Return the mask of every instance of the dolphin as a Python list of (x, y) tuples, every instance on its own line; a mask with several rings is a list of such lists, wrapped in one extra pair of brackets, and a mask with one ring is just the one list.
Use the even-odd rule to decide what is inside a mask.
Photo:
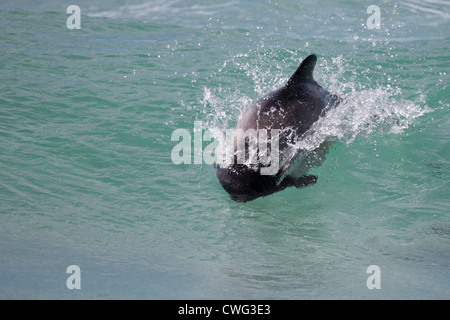
[[(316, 55), (312, 54), (305, 58), (297, 69), (284, 86), (266, 95), (260, 99), (242, 115), (236, 126), (235, 130), (245, 131), (252, 129), (258, 131), (262, 129), (268, 130), (279, 129), (279, 151), (281, 155), (308, 131), (314, 123), (330, 109), (338, 105), (341, 100), (337, 95), (327, 92), (312, 78), (317, 59)], [(281, 191), (288, 187), (302, 188), (317, 182), (317, 176), (306, 174), (310, 167), (306, 166), (300, 175), (289, 174), (289, 169), (296, 158), (303, 156), (303, 166), (307, 161), (304, 153), (296, 150), (288, 163), (284, 165), (275, 173), (270, 175), (260, 173), (263, 166), (260, 162), (253, 166), (234, 161), (224, 166), (216, 166), (218, 179), (223, 188), (227, 191), (231, 199), (238, 202), (246, 202)], [(312, 152), (312, 156), (323, 156), (328, 150), (328, 145), (325, 143)], [(245, 140), (246, 148), (249, 142)]]

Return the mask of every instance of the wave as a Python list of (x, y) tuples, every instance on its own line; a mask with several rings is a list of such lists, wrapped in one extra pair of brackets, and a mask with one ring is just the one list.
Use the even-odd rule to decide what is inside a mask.
[(411, 0), (407, 1), (400, 1), (400, 4), (404, 6), (409, 10), (413, 12), (423, 13), (428, 15), (435, 16), (446, 19), (450, 19), (450, 15), (448, 11), (450, 4), (448, 1), (436, 0), (425, 0), (418, 1)]
[(234, 6), (239, 2), (233, 1), (223, 3), (199, 4), (195, 2), (178, 0), (157, 0), (155, 1), (150, 1), (139, 4), (125, 5), (109, 10), (96, 11), (99, 9), (91, 8), (91, 11), (85, 14), (91, 17), (103, 17), (115, 19), (121, 18), (130, 19), (142, 19), (159, 17), (165, 20), (169, 16), (175, 19), (180, 15), (185, 17), (194, 16), (213, 16), (219, 13), (225, 8)]

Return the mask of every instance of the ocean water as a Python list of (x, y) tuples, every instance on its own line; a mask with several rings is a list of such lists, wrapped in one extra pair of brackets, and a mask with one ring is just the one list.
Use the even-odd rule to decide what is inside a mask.
[[(207, 0), (75, 1), (81, 10), (80, 29), (68, 29), (67, 3), (49, 0), (0, 2), (0, 299), (450, 299), (450, 91), (448, 84), (450, 69), (450, 2), (442, 0), (366, 1), (211, 1)], [(233, 128), (243, 111), (260, 97), (284, 84), (305, 56), (313, 53), (319, 56), (314, 76), (325, 89), (340, 95), (345, 102), (317, 125), (302, 147), (308, 149), (325, 140), (334, 141), (324, 163), (309, 172), (318, 176), (318, 183), (302, 189), (293, 188), (247, 203), (234, 203), (219, 184), (212, 164), (174, 164), (170, 154), (179, 141), (170, 139), (175, 129), (185, 129), (194, 135), (194, 121), (202, 121), (202, 130)], [(67, 267), (78, 265), (80, 289), (69, 289)], [(373, 28), (376, 12), (366, 11), (371, 4), (379, 7), (380, 28)], [(379, 266), (379, 272), (367, 273), (370, 265)], [(369, 290), (368, 282), (381, 285)]]

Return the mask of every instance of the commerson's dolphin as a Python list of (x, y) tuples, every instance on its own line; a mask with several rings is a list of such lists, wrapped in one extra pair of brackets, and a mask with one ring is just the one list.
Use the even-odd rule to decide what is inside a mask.
[[(234, 131), (246, 132), (250, 129), (260, 133), (263, 129), (268, 133), (268, 137), (275, 131), (278, 135), (278, 149), (274, 149), (274, 144), (272, 139), (272, 152), (276, 151), (282, 154), (303, 136), (320, 117), (329, 109), (336, 106), (340, 101), (339, 97), (324, 90), (313, 78), (313, 72), (317, 59), (316, 55), (309, 55), (300, 65), (284, 86), (264, 96), (242, 115)], [(229, 194), (232, 200), (240, 202), (247, 202), (262, 196), (266, 196), (292, 186), (299, 188), (304, 187), (317, 181), (317, 177), (313, 175), (306, 175), (307, 169), (299, 176), (288, 174), (289, 164), (283, 164), (280, 168), (276, 167), (278, 171), (272, 174), (262, 174), (263, 164), (258, 160), (254, 166), (233, 161), (225, 165), (217, 166), (217, 176), (222, 186)], [(249, 136), (245, 142), (245, 147), (249, 148)], [(246, 149), (246, 156), (250, 153)], [(237, 147), (234, 142), (235, 152)], [(292, 161), (295, 157), (288, 158)]]

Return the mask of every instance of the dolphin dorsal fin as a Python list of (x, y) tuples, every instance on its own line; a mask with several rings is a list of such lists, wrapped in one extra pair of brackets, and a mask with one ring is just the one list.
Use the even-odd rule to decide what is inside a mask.
[(294, 84), (303, 81), (308, 80), (313, 81), (313, 71), (316, 64), (317, 59), (316, 55), (312, 54), (305, 58), (302, 62), (298, 68), (288, 81), (286, 85)]

